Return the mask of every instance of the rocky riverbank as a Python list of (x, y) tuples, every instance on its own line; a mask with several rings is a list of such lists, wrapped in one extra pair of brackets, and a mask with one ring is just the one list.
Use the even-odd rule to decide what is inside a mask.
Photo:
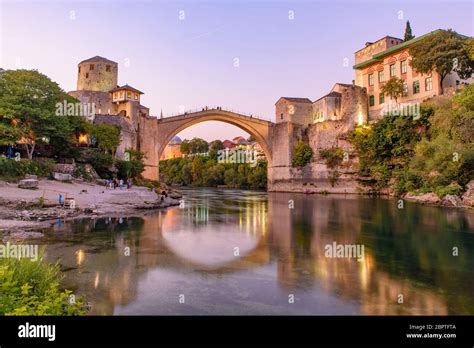
[(442, 198), (437, 195), (436, 193), (432, 192), (421, 194), (417, 194), (410, 192), (404, 195), (403, 198), (407, 200), (423, 204), (459, 208), (474, 208), (474, 180), (471, 180), (467, 185), (467, 189), (461, 196), (450, 194), (446, 195)]
[[(60, 219), (70, 219), (95, 216), (95, 217), (108, 216), (128, 216), (144, 214), (146, 211), (179, 205), (180, 193), (168, 191), (166, 195), (162, 195), (144, 187), (133, 187), (129, 189), (107, 189), (101, 185), (77, 181), (67, 182), (62, 182), (50, 180), (39, 180), (37, 190), (19, 188), (17, 184), (0, 181), (0, 231), (10, 231), (14, 230), (38, 228), (50, 226), (51, 222)], [(59, 203), (60, 196), (62, 202), (68, 202), (67, 206)]]

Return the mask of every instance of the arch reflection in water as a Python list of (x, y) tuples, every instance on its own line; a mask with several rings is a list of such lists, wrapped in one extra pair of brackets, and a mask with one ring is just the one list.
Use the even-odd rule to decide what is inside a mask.
[[(94, 314), (383, 314), (474, 314), (474, 297), (472, 293), (474, 274), (474, 216), (472, 212), (427, 207), (410, 204), (401, 212), (393, 201), (359, 197), (289, 195), (247, 191), (202, 189), (185, 191), (186, 209), (175, 208), (138, 218), (102, 220), (87, 220), (68, 224), (47, 233), (48, 256), (52, 261), (60, 257), (68, 285), (92, 302)], [(364, 244), (365, 256), (362, 262), (351, 259), (332, 259), (324, 257), (324, 246), (335, 242), (342, 244)], [(452, 244), (459, 247), (460, 257), (451, 257), (449, 251)], [(178, 304), (178, 294), (186, 294), (186, 304)], [(288, 293), (295, 294), (296, 303), (288, 305)], [(288, 199), (295, 200), (295, 209), (288, 209)], [(405, 297), (403, 305), (396, 302), (400, 293)], [(77, 251), (82, 252), (81, 263), (77, 262)], [(124, 256), (125, 247), (130, 247), (130, 256)]]

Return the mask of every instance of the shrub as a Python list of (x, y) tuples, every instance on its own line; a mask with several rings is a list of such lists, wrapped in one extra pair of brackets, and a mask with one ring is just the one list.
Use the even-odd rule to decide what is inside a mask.
[(101, 178), (110, 178), (111, 176), (110, 168), (112, 167), (114, 163), (114, 159), (112, 155), (110, 154), (99, 152), (96, 151), (91, 154), (89, 158), (90, 163), (96, 171)]
[(311, 160), (313, 155), (313, 151), (311, 147), (307, 144), (303, 142), (298, 142), (294, 148), (293, 153), (292, 166), (295, 167), (302, 167), (308, 164)]
[(326, 160), (326, 163), (329, 168), (334, 168), (339, 165), (340, 165), (344, 157), (344, 151), (342, 148), (334, 147), (332, 148), (320, 150), (320, 156)]
[(0, 157), (0, 177), (1, 177), (7, 180), (16, 180), (21, 179), (27, 174), (37, 175), (39, 177), (45, 177), (49, 176), (53, 169), (55, 164), (54, 160), (46, 159), (38, 159), (32, 160), (24, 159), (17, 161), (13, 159), (9, 159), (4, 157)]
[(62, 277), (58, 264), (52, 265), (43, 261), (44, 252), (42, 251), (40, 256), (36, 262), (26, 258), (19, 259), (9, 258), (4, 258), (0, 259), (0, 279), (2, 279), (0, 286), (0, 315), (83, 315), (86, 313), (82, 299), (77, 297), (74, 303), (69, 303), (69, 297), (72, 292), (68, 290), (62, 290), (60, 284)]

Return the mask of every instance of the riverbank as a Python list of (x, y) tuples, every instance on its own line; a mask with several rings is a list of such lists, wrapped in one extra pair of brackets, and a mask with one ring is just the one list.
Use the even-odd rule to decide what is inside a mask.
[[(159, 209), (179, 205), (179, 194), (174, 192), (165, 197), (145, 187), (135, 186), (129, 189), (107, 189), (101, 185), (79, 181), (74, 181), (70, 183), (50, 180), (39, 180), (38, 189), (33, 190), (19, 188), (17, 184), (0, 181), (0, 189), (1, 193), (0, 202), (0, 231), (9, 231), (21, 229), (28, 229), (49, 227), (52, 221), (59, 219), (70, 219), (87, 217), (116, 216), (128, 216), (145, 214), (148, 210)], [(74, 200), (73, 206), (59, 205), (59, 198), (60, 194), (63, 202)]]

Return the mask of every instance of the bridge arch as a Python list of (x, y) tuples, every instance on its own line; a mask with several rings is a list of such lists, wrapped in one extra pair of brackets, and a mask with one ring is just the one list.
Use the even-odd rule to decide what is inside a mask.
[(225, 110), (217, 109), (212, 109), (191, 113), (187, 113), (171, 117), (161, 119), (151, 118), (146, 118), (144, 123), (139, 128), (144, 131), (140, 133), (140, 150), (146, 154), (146, 161), (147, 167), (145, 170), (144, 176), (148, 178), (157, 180), (159, 178), (158, 169), (159, 160), (166, 146), (179, 132), (196, 124), (208, 121), (219, 121), (233, 125), (243, 130), (253, 136), (262, 148), (268, 162), (268, 166), (271, 166), (273, 156), (272, 147), (272, 141), (273, 123), (271, 122)]

